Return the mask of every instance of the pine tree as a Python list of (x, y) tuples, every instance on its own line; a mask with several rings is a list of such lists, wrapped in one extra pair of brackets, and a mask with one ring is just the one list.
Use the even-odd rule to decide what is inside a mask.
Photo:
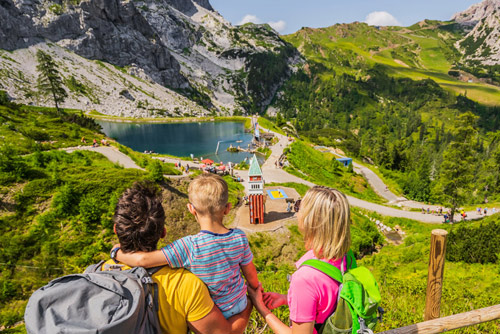
[(441, 199), (451, 210), (451, 219), (459, 207), (463, 205), (470, 196), (474, 177), (474, 164), (475, 156), (473, 148), (477, 134), (477, 130), (475, 126), (479, 117), (469, 112), (459, 116), (455, 125), (454, 134), (454, 139), (449, 145), (443, 155), (443, 160), (439, 177), (439, 181), (436, 185), (435, 192)]
[(60, 112), (59, 103), (63, 103), (67, 95), (67, 94), (63, 86), (61, 77), (57, 68), (57, 65), (51, 56), (41, 50), (37, 50), (37, 59), (38, 61), (37, 70), (39, 74), (37, 82), (37, 87), (42, 94), (46, 96), (52, 96), (58, 113)]

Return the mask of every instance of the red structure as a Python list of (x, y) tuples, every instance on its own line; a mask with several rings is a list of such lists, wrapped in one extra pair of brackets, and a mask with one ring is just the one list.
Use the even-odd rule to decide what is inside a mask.
[(249, 198), (250, 222), (252, 224), (263, 224), (264, 222), (264, 196), (265, 195), (262, 194), (258, 195), (250, 195)]
[(264, 182), (263, 178), (262, 171), (257, 160), (256, 156), (254, 155), (250, 163), (249, 174), (249, 187), (249, 204), (250, 224), (264, 224), (265, 205), (264, 188)]

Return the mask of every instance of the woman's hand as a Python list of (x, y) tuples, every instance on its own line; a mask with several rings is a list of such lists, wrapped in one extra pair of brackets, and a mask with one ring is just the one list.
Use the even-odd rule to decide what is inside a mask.
[(271, 310), (287, 304), (287, 296), (285, 295), (273, 292), (265, 292), (267, 293), (263, 293), (263, 301), (266, 306), (267, 307)]

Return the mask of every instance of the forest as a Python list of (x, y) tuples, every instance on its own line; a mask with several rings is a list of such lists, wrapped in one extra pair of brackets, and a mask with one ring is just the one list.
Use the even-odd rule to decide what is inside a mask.
[[(499, 166), (500, 158), (500, 107), (482, 104), (467, 97), (467, 91), (461, 95), (444, 88), (433, 78), (420, 79), (407, 76), (389, 75), (392, 68), (380, 61), (375, 63), (363, 53), (361, 44), (352, 47), (337, 41), (335, 45), (325, 39), (332, 30), (342, 28), (337, 26), (312, 32), (305, 30), (286, 37), (306, 54), (306, 64), (286, 82), (272, 104), (279, 112), (273, 119), (282, 124), (289, 122), (297, 129), (299, 135), (316, 145), (338, 147), (352, 157), (376, 166), (385, 177), (397, 183), (399, 191), (409, 199), (445, 205), (449, 207), (496, 202), (500, 200)], [(358, 41), (375, 33), (363, 25), (347, 25), (353, 37), (346, 37), (346, 41)], [(399, 56), (405, 53), (398, 49), (391, 57)], [(455, 57), (446, 53), (442, 59)], [(391, 34), (384, 31), (376, 34)]]

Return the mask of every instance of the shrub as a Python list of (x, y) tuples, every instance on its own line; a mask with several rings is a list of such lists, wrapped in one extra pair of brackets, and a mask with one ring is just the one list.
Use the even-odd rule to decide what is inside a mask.
[(148, 164), (147, 169), (150, 173), (149, 174), (149, 178), (154, 181), (158, 183), (164, 181), (163, 171), (163, 167), (161, 162), (155, 159), (155, 160)]
[(77, 211), (79, 196), (77, 192), (73, 188), (69, 183), (60, 188), (59, 192), (55, 194), (52, 204), (52, 206), (56, 211), (58, 215), (65, 217), (72, 215)]
[(89, 224), (95, 223), (99, 221), (101, 216), (101, 209), (99, 203), (99, 199), (93, 196), (87, 195), (81, 201), (79, 205), (79, 211), (82, 222)]
[(3, 279), (4, 278), (0, 279), (0, 302), (3, 302), (15, 296), (16, 296), (17, 290), (17, 284), (11, 280)]
[(3, 183), (14, 182), (19, 180), (26, 176), (28, 168), (24, 161), (21, 159), (16, 151), (12, 146), (8, 145), (4, 145), (0, 147), (0, 174), (5, 174), (0, 178)]
[(10, 104), (10, 100), (8, 95), (5, 90), (0, 90), (0, 105), (8, 106)]
[(446, 258), (450, 261), (462, 261), (468, 263), (496, 263), (498, 260), (497, 254), (500, 247), (500, 238), (497, 237), (500, 235), (500, 223), (492, 220), (488, 223), (467, 227), (459, 224), (458, 228), (451, 230), (448, 239)]
[(44, 131), (33, 128), (26, 128), (21, 130), (22, 134), (27, 137), (37, 141), (46, 141), (50, 139), (50, 137), (48, 133)]
[(50, 12), (51, 10), (54, 14), (59, 15), (63, 14), (63, 9), (61, 5), (57, 4), (53, 4), (49, 6)]

